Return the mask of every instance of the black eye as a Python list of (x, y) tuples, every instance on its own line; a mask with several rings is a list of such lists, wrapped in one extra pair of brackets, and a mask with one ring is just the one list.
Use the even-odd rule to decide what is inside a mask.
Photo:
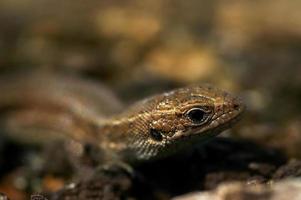
[(195, 123), (199, 123), (204, 121), (206, 118), (206, 111), (205, 113), (202, 109), (198, 108), (194, 108), (190, 110), (187, 113), (188, 118)]
[(154, 129), (150, 129), (150, 136), (151, 136), (153, 140), (158, 141), (162, 141), (163, 137), (162, 135), (158, 130)]

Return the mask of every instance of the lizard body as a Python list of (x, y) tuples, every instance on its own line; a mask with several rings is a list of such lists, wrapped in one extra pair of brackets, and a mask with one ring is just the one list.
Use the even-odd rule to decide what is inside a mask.
[(243, 103), (237, 98), (221, 90), (208, 85), (202, 86), (196, 85), (182, 88), (147, 98), (134, 104), (127, 109), (120, 111), (121, 105), (111, 93), (95, 83), (75, 78), (39, 74), (34, 76), (20, 77), (13, 79), (2, 79), (0, 86), (0, 104), (1, 128), (18, 136), (26, 137), (28, 141), (41, 137), (53, 135), (56, 137), (61, 136), (76, 140), (82, 143), (91, 143), (101, 149), (107, 154), (128, 163), (140, 162), (164, 157), (192, 145), (201, 143), (223, 131), (237, 121), (244, 109)]

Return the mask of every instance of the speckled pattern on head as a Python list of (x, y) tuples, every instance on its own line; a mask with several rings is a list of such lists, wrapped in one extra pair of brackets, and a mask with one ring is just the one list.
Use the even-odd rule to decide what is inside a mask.
[[(101, 146), (113, 147), (121, 157), (129, 162), (148, 160), (160, 158), (164, 157), (196, 143), (200, 144), (229, 127), (238, 119), (244, 109), (244, 105), (239, 98), (233, 96), (226, 92), (206, 84), (205, 86), (192, 86), (178, 89), (148, 98), (133, 105), (123, 113), (108, 121), (103, 130), (104, 136), (107, 135), (102, 141), (111, 141), (111, 146), (102, 142)], [(112, 135), (116, 133), (114, 141)]]

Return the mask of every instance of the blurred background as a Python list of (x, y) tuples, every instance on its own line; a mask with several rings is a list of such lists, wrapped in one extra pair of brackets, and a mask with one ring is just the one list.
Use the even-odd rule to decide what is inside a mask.
[[(0, 74), (13, 73), (20, 70), (30, 71), (41, 70), (72, 74), (99, 80), (116, 92), (118, 96), (126, 102), (130, 103), (145, 96), (177, 87), (197, 83), (210, 83), (239, 94), (244, 98), (248, 106), (248, 110), (243, 121), (231, 131), (231, 137), (243, 137), (267, 146), (282, 149), (290, 158), (300, 158), (301, 128), (301, 1), (297, 0), (229, 0), (165, 0), (113, 0), (109, 1), (59, 0), (0, 0)], [(5, 181), (1, 181), (0, 188), (5, 186)]]

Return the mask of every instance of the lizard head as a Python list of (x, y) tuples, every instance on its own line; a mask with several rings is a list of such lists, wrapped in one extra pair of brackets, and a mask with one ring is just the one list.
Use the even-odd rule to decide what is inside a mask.
[(166, 156), (184, 147), (190, 146), (195, 143), (201, 143), (223, 131), (228, 128), (239, 119), (244, 109), (244, 106), (241, 100), (222, 90), (209, 86), (190, 86), (192, 87), (182, 88), (156, 96), (139, 103), (144, 106), (145, 110), (141, 112), (139, 120), (144, 122), (139, 124), (138, 132), (141, 136), (134, 136), (135, 140), (130, 142), (130, 146), (134, 148), (138, 158), (143, 159), (149, 159)]

